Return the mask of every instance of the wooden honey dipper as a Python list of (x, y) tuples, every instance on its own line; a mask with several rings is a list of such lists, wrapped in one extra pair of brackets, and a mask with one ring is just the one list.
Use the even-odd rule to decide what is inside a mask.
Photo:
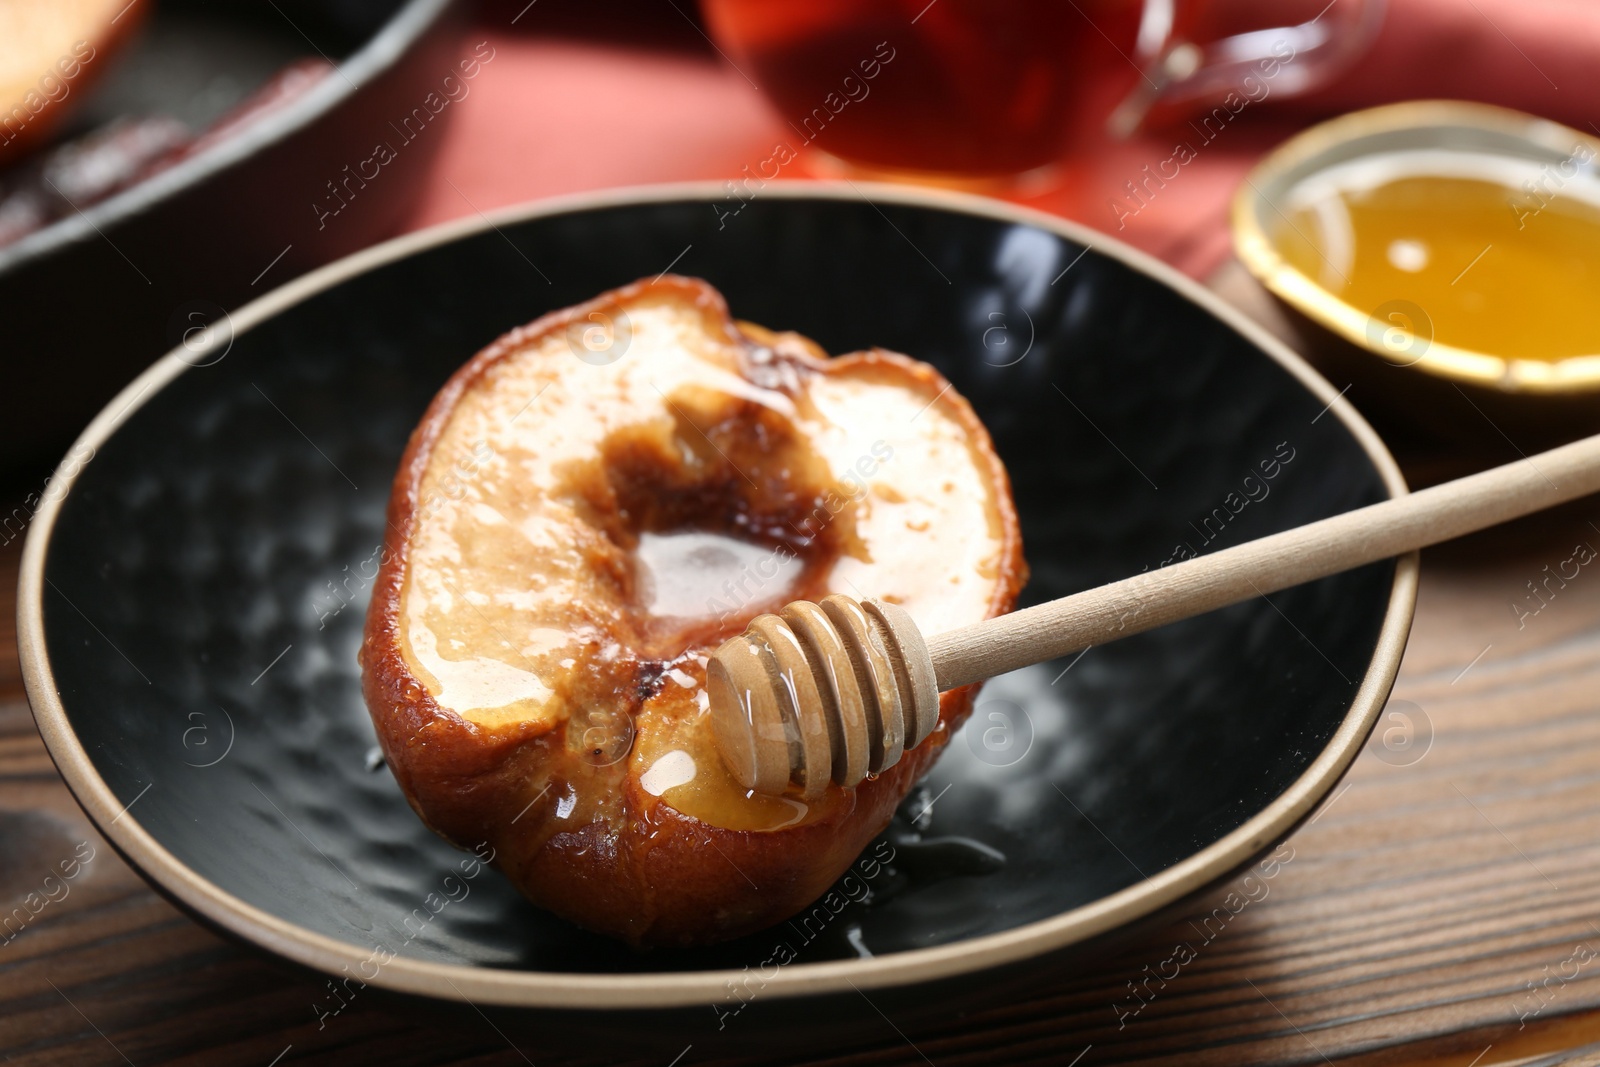
[(744, 633), (721, 644), (708, 663), (708, 688), (715, 736), (724, 762), (741, 786), (765, 794), (780, 794), (793, 785), (813, 799), (831, 782), (847, 787), (890, 767), (931, 733), (938, 723), (938, 693), (1441, 542), (1600, 491), (1600, 434), (1523, 460), (924, 639), (908, 612), (890, 603), (832, 595), (817, 604), (801, 601), (754, 619)]

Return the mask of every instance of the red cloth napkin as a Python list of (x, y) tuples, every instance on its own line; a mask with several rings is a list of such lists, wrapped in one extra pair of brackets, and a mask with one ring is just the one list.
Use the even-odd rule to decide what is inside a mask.
[[(506, 9), (490, 6), (469, 45), (484, 41), (494, 51), (444, 134), (448, 141), (407, 228), (416, 228), (532, 199), (590, 190), (668, 181), (735, 178), (746, 165), (754, 169), (789, 132), (756, 90), (685, 23), (663, 49), (634, 41), (616, 44), (540, 31), (533, 7), (513, 27)], [(1199, 277), (1213, 271), (1228, 255), (1227, 207), (1236, 185), (1260, 155), (1292, 133), (1330, 114), (1402, 99), (1455, 98), (1503, 104), (1600, 134), (1600, 85), (1591, 74), (1600, 57), (1600, 0), (1391, 0), (1383, 26), (1368, 53), (1342, 76), (1313, 94), (1294, 100), (1269, 100), (1231, 125), (1144, 205), (1118, 195), (1124, 184), (1172, 154), (1172, 135), (1157, 131), (1125, 141), (1082, 146), (1064, 164), (1060, 187), (1022, 201), (1104, 230)]]

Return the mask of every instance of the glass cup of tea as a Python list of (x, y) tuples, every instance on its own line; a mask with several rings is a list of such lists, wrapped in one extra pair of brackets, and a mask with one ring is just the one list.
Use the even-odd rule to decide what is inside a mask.
[(842, 162), (846, 172), (963, 185), (1010, 181), (1045, 170), (1082, 145), (1131, 135), (1149, 124), (1224, 108), (1230, 116), (1251, 101), (1304, 92), (1344, 67), (1368, 45), (1383, 17), (1381, 0), (919, 0), (701, 0), (710, 31), (732, 63), (759, 87), (786, 120), (795, 138), (783, 147)]

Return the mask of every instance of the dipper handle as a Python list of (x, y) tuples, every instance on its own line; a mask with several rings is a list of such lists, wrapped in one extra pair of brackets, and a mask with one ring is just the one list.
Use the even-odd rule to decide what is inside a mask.
[(830, 595), (818, 605), (800, 601), (752, 621), (745, 633), (724, 643), (709, 660), (708, 683), (715, 735), (726, 765), (744, 787), (775, 795), (794, 785), (813, 798), (831, 781), (847, 788), (895, 763), (930, 734), (938, 723), (938, 693), (1444, 541), (1600, 491), (1600, 434), (1506, 465), (925, 639), (907, 612), (893, 604)]

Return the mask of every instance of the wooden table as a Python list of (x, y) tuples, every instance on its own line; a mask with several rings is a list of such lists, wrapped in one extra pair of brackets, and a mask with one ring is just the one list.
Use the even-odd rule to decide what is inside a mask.
[[(1325, 1062), (1483, 1067), (1495, 1064), (1600, 1063), (1600, 582), (1600, 570), (1586, 567), (1531, 614), (1527, 588), (1586, 542), (1600, 548), (1600, 500), (1592, 499), (1425, 553), (1417, 617), (1393, 699), (1418, 730), (1407, 745), (1400, 719), (1388, 721), (1320, 811), (1288, 842), (1293, 856), (1270, 882), (1268, 895), (1249, 905), (1164, 988), (1141, 984), (1229, 890), (1159, 918), (1094, 967), (1040, 988), (1032, 1000), (901, 1035), (886, 1021), (881, 1042), (816, 1062), (910, 1067), (991, 1064), (1277, 1064)], [(319, 1031), (310, 1006), (320, 987), (189, 922), (124, 865), (91, 827), (56, 774), (26, 707), (15, 651), (14, 606), (20, 539), (0, 548), (0, 915), (34, 891), (60, 860), (94, 850), (65, 897), (49, 905), (13, 940), (0, 940), (0, 1053), (12, 1064), (428, 1064), (619, 1063), (602, 1048), (586, 1059), (559, 1061), (534, 1048), (515, 1049), (487, 1024), (454, 1032), (355, 1003), (333, 1028)], [(1400, 452), (1414, 486), (1462, 472), (1450, 454), (1413, 445)], [(677, 1066), (791, 1062), (726, 1058), (712, 1048), (689, 1048)], [(34, 486), (13, 485), (3, 494), (5, 513)], [(1480, 464), (1516, 458), (1509, 445)]]

